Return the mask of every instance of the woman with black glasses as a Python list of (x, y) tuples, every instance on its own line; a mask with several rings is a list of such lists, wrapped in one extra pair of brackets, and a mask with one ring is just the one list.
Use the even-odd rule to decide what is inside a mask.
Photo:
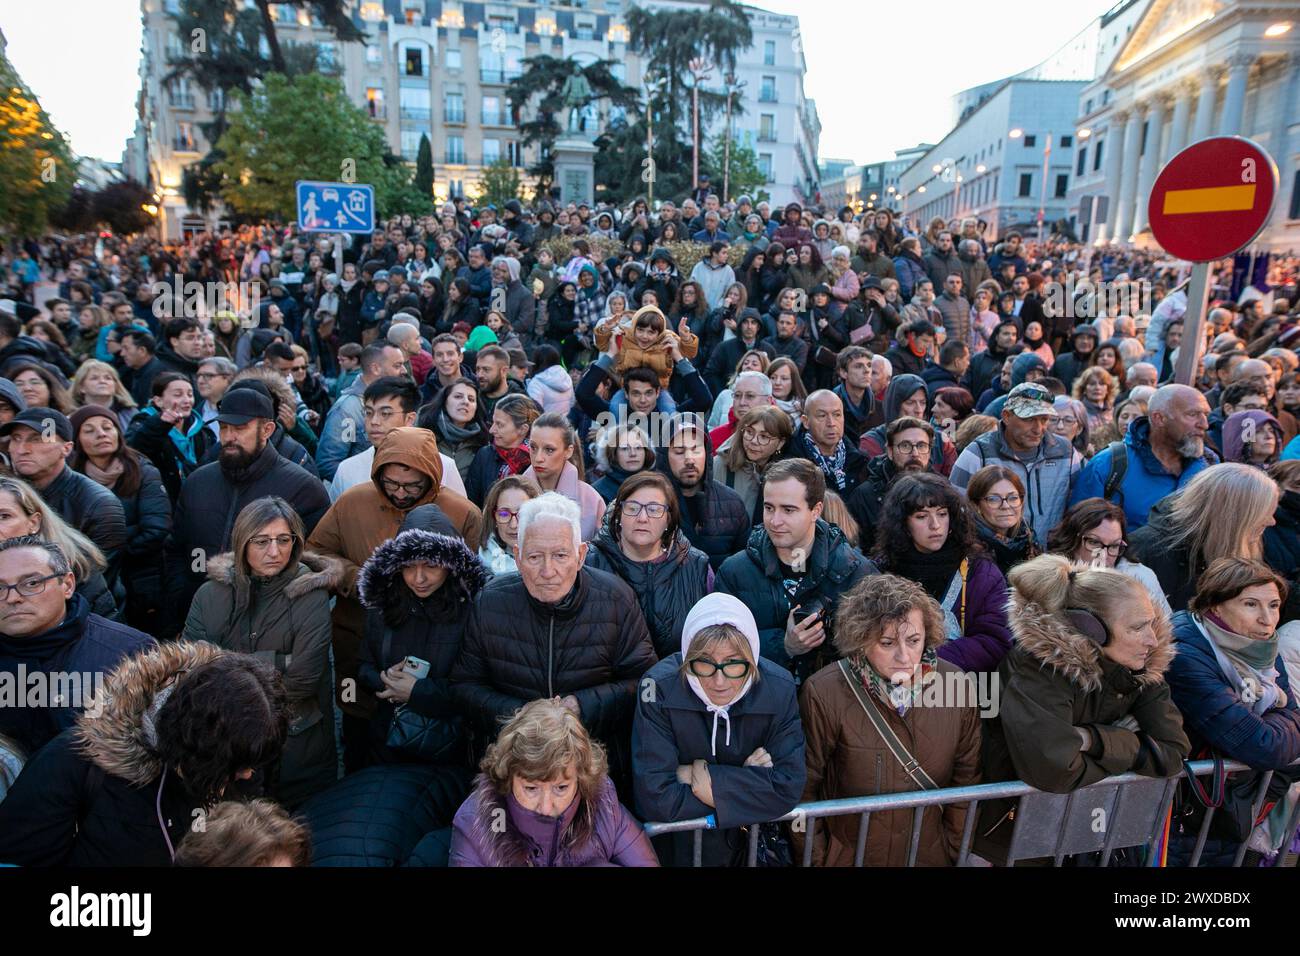
[(636, 594), (658, 656), (662, 658), (679, 649), (683, 624), (691, 608), (713, 588), (713, 573), (705, 553), (691, 546), (680, 527), (681, 519), (677, 497), (668, 479), (660, 472), (640, 472), (625, 479), (608, 510), (604, 523), (587, 552), (586, 565), (619, 576)]
[[(646, 673), (643, 692), (638, 694), (633, 727), (633, 763), (636, 810), (645, 821), (669, 822), (713, 815), (718, 827), (703, 833), (702, 864), (725, 865), (743, 861), (747, 846), (746, 833), (736, 828), (758, 824), (784, 815), (797, 803), (805, 781), (804, 740), (793, 679), (786, 668), (760, 657), (758, 629), (750, 609), (734, 596), (718, 593), (705, 596), (688, 611), (676, 651)], [(664, 865), (690, 865), (692, 857), (691, 833), (659, 837), (656, 848)], [(764, 863), (782, 863), (781, 842), (763, 835)]]
[(1123, 507), (1100, 498), (1084, 499), (1067, 511), (1059, 525), (1048, 536), (1048, 553), (1061, 554), (1076, 562), (1115, 570), (1140, 582), (1150, 595), (1154, 609), (1168, 622), (1173, 612), (1155, 572), (1144, 564), (1123, 558), (1128, 548), (1125, 513)]
[(1027, 522), (1024, 518), (1025, 490), (1020, 477), (1013, 471), (1001, 465), (987, 465), (972, 475), (966, 489), (967, 499), (972, 506), (978, 540), (986, 547), (1004, 576), (1017, 564), (1037, 556), (1041, 551)]

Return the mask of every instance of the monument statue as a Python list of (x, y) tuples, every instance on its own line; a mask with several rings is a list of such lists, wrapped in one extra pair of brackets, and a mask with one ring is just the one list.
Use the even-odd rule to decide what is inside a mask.
[(592, 98), (591, 87), (582, 71), (581, 65), (574, 61), (571, 75), (567, 77), (561, 92), (563, 104), (568, 110), (568, 132), (573, 133), (582, 131), (583, 125), (582, 110)]

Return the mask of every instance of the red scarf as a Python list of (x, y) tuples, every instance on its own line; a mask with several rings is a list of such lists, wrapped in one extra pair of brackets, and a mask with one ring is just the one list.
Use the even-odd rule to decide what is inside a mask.
[(518, 447), (506, 450), (494, 445), (494, 449), (501, 463), (498, 469), (498, 479), (513, 475), (519, 475), (531, 465), (531, 455), (527, 440)]

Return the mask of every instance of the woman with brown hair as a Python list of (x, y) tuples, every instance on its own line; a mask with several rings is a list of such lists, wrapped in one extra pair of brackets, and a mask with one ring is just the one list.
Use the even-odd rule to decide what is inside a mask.
[(484, 500), (482, 511), (483, 521), (479, 558), (493, 575), (513, 573), (517, 570), (515, 551), (518, 542), (519, 510), (523, 502), (539, 496), (541, 492), (536, 483), (519, 475), (510, 475), (495, 481)]
[(556, 491), (577, 504), (582, 514), (582, 539), (589, 542), (595, 535), (606, 510), (606, 503), (590, 484), (586, 483), (582, 453), (575, 428), (566, 416), (559, 413), (549, 413), (536, 418), (529, 435), (529, 447), (531, 463), (522, 475), (534, 481), (543, 492)]
[(33, 363), (23, 363), (14, 366), (8, 370), (5, 377), (9, 378), (19, 390), (28, 408), (41, 407), (48, 407), (67, 415), (73, 410), (73, 404), (67, 390), (48, 369)]
[[(1168, 674), (1173, 701), (1182, 713), (1194, 757), (1220, 756), (1245, 763), (1254, 770), (1276, 772), (1263, 813), (1284, 797), (1297, 772), (1285, 769), (1300, 759), (1300, 712), (1279, 647), (1278, 623), (1289, 592), (1285, 580), (1260, 561), (1223, 557), (1211, 564), (1199, 579), (1188, 610), (1177, 613), (1172, 623), (1177, 652)], [(1228, 835), (1223, 825), (1242, 822), (1219, 818), (1228, 811), (1218, 811), (1202, 863), (1230, 865), (1241, 842), (1249, 838), (1249, 832)], [(1188, 860), (1197, 839), (1202, 815), (1193, 813), (1192, 818), (1179, 818), (1171, 844), (1171, 856)], [(1273, 847), (1290, 845), (1291, 833), (1272, 839)], [(1254, 830), (1254, 820), (1242, 828)]]
[(1126, 559), (1125, 554), (1128, 548), (1125, 511), (1121, 506), (1100, 498), (1089, 498), (1078, 503), (1066, 511), (1059, 525), (1048, 534), (1047, 553), (1060, 554), (1075, 562), (1115, 570), (1138, 581), (1145, 587), (1154, 607), (1168, 620), (1173, 613), (1159, 581), (1154, 572), (1144, 564)]
[(302, 521), (295, 510), (280, 497), (264, 497), (245, 506), (236, 519), (231, 533), (232, 552), (207, 559), (207, 580), (196, 593), (185, 622), (183, 636), (185, 641), (205, 641), (231, 651), (254, 655), (271, 662), (283, 680), (290, 707), (290, 723), (273, 792), (282, 803), (292, 807), (336, 780), (337, 759), (334, 742), (333, 687), (329, 658), (331, 619), (324, 558), (306, 552)]
[(110, 489), (122, 504), (125, 520), (126, 536), (119, 579), (125, 584), (127, 624), (150, 633), (156, 633), (158, 612), (162, 601), (162, 551), (172, 527), (171, 503), (157, 468), (141, 453), (127, 446), (118, 416), (109, 409), (98, 405), (84, 405), (71, 415), (74, 443), (69, 466)]
[(624, 479), (606, 515), (606, 520), (588, 550), (585, 565), (614, 574), (627, 582), (637, 596), (658, 656), (665, 657), (679, 649), (683, 623), (691, 608), (712, 589), (713, 574), (706, 554), (690, 545), (682, 530), (678, 499), (668, 478), (656, 471), (644, 471)]
[[(843, 659), (820, 670), (805, 683), (801, 698), (807, 772), (803, 802), (972, 785), (980, 782), (980, 722), (973, 683), (958, 668), (936, 657), (936, 649), (945, 643), (943, 616), (937, 604), (918, 583), (884, 573), (864, 578), (841, 598), (835, 613), (834, 643)], [(964, 803), (924, 809), (915, 863), (921, 866), (950, 866), (956, 863), (967, 811)], [(910, 810), (873, 813), (862, 860), (865, 866), (907, 866), (915, 816)], [(861, 818), (851, 815), (832, 817), (817, 827), (811, 820), (808, 834), (795, 833), (796, 851), (804, 839), (814, 839), (813, 865), (854, 866)]]
[(972, 507), (977, 538), (988, 550), (1004, 576), (1016, 565), (1037, 556), (1041, 552), (1024, 515), (1026, 496), (1023, 483), (1015, 472), (1001, 465), (988, 465), (978, 470), (971, 478), (966, 489), (966, 497)]
[(538, 699), (525, 704), (503, 728), (481, 763), (475, 789), (455, 814), (450, 852), (450, 866), (535, 866), (544, 867), (617, 866), (658, 866), (658, 859), (640, 823), (620, 804), (611, 779), (604, 747), (590, 737), (578, 716), (556, 699)]
[(306, 826), (291, 818), (286, 810), (273, 801), (262, 798), (247, 802), (227, 801), (218, 804), (205, 814), (202, 828), (191, 828), (176, 850), (175, 865), (183, 867), (304, 867), (311, 864), (311, 838)]
[(771, 464), (781, 459), (783, 451), (793, 436), (794, 429), (789, 415), (774, 405), (761, 405), (750, 409), (737, 424), (736, 430), (716, 452), (713, 463), (714, 480), (721, 482), (738, 493), (744, 502), (748, 513), (755, 516), (755, 524), (761, 519), (761, 487), (764, 473)]

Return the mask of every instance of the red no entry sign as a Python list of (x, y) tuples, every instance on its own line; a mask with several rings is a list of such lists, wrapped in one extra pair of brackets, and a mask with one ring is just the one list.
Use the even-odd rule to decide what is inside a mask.
[(1278, 172), (1270, 156), (1252, 141), (1239, 137), (1228, 136), (1205, 139), (1182, 150), (1161, 170), (1149, 197), (1148, 218), (1155, 238), (1167, 252), (1195, 263), (1224, 258), (1251, 242), (1267, 222), (1278, 188)]

